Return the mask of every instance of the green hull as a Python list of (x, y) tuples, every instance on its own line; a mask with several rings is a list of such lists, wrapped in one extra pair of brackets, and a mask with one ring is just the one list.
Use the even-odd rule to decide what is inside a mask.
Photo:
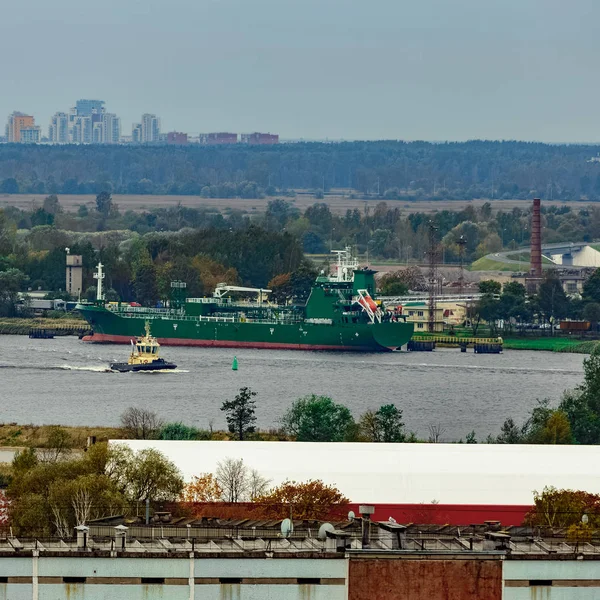
[(179, 315), (174, 312), (138, 309), (134, 312), (117, 312), (95, 305), (79, 305), (79, 309), (92, 328), (93, 335), (82, 338), (86, 341), (112, 343), (129, 343), (132, 338), (143, 334), (145, 321), (150, 321), (152, 333), (162, 345), (204, 346), (209, 347), (241, 347), (256, 348), (377, 352), (395, 350), (408, 343), (413, 334), (413, 324), (400, 321), (390, 321), (370, 323), (335, 323), (329, 324), (304, 322), (282, 323), (276, 321), (248, 322), (239, 320), (231, 321)]

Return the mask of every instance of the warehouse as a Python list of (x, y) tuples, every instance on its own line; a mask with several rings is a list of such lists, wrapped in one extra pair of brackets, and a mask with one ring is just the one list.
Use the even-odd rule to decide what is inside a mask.
[(219, 462), (229, 458), (242, 458), (247, 466), (257, 471), (276, 485), (287, 479), (301, 481), (320, 479), (335, 486), (354, 503), (387, 504), (435, 504), (527, 506), (533, 504), (533, 491), (549, 486), (593, 492), (600, 490), (600, 446), (507, 445), (499, 444), (395, 444), (271, 442), (115, 440), (110, 443), (123, 443), (135, 450), (152, 447), (157, 449), (174, 462), (188, 480), (201, 473), (214, 473)]

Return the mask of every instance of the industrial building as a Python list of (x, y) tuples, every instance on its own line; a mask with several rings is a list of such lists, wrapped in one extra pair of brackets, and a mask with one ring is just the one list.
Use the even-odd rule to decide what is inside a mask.
[[(468, 525), (476, 520), (499, 519), (506, 525), (519, 525), (533, 502), (533, 490), (542, 491), (546, 486), (595, 492), (600, 489), (600, 474), (596, 466), (600, 460), (600, 446), (571, 446), (500, 444), (392, 444), (279, 442), (115, 440), (109, 443), (124, 443), (135, 451), (154, 447), (177, 465), (187, 481), (203, 473), (215, 473), (218, 463), (228, 458), (239, 459), (276, 485), (286, 480), (304, 481), (318, 479), (336, 486), (353, 504), (364, 503), (375, 505), (375, 520), (383, 520), (393, 516), (398, 522), (413, 520), (406, 505), (434, 510), (435, 517), (457, 525)], [(421, 523), (431, 518), (432, 512), (427, 512)]]
[(195, 522), (179, 519), (180, 528), (151, 524), (146, 527), (95, 522), (77, 527), (73, 538), (49, 540), (21, 539), (10, 535), (0, 540), (0, 597), (15, 600), (37, 600), (126, 598), (130, 600), (283, 600), (590, 600), (600, 598), (600, 539), (579, 543), (568, 542), (564, 531), (547, 532), (520, 527), (503, 529), (498, 522), (461, 528), (374, 522), (369, 519), (370, 506), (364, 506), (361, 514), (344, 522), (326, 524), (300, 521), (292, 524), (280, 521)]

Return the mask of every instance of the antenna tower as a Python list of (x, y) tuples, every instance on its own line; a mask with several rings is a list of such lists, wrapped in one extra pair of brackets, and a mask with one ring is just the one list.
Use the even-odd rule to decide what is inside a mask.
[(436, 285), (437, 279), (436, 274), (437, 252), (436, 234), (437, 228), (431, 220), (429, 223), (429, 244), (428, 257), (429, 261), (428, 278), (429, 287), (428, 310), (428, 330), (431, 334), (435, 332), (436, 308)]

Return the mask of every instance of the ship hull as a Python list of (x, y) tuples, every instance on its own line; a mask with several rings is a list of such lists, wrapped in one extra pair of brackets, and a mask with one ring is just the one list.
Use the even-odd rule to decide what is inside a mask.
[(150, 320), (153, 334), (163, 346), (185, 346), (299, 350), (376, 352), (395, 350), (409, 342), (413, 332), (413, 324), (401, 322), (365, 323), (344, 325), (340, 324), (300, 323), (266, 323), (209, 321), (185, 317), (181, 318), (163, 313), (148, 313), (126, 314), (114, 312), (98, 306), (86, 306), (79, 309), (93, 329), (93, 335), (83, 337), (84, 341), (102, 343), (128, 343), (143, 331), (145, 321)]

